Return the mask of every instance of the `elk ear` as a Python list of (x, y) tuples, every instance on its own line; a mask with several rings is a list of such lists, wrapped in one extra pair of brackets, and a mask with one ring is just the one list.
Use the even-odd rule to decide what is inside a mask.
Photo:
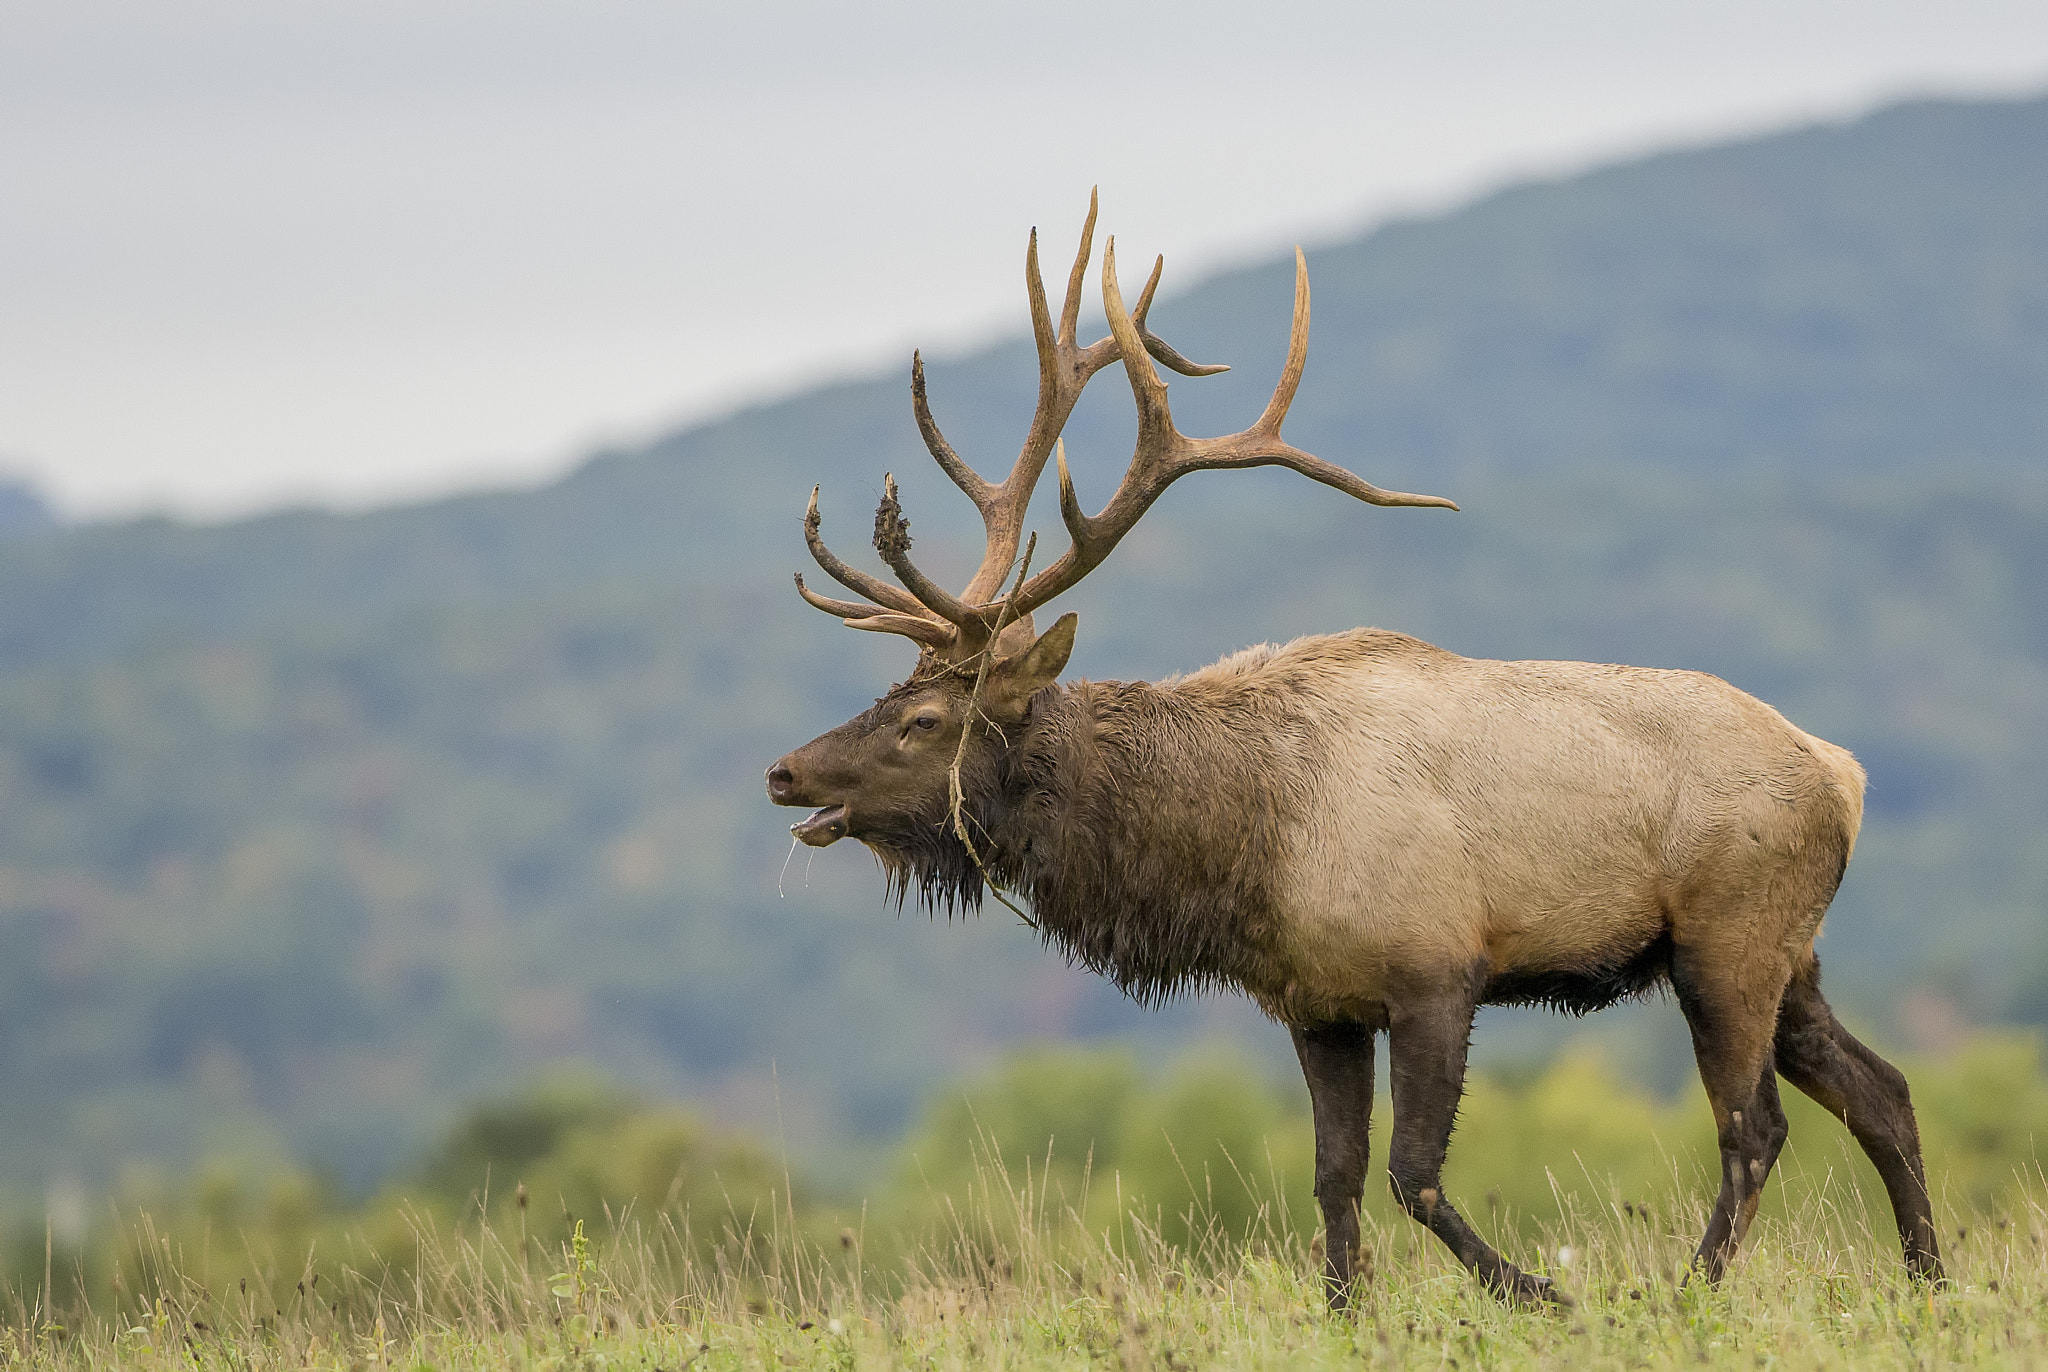
[(1065, 667), (1073, 647), (1078, 620), (1076, 614), (1070, 612), (1064, 615), (1027, 649), (996, 664), (988, 683), (988, 699), (993, 716), (1006, 720), (1021, 719), (1032, 696), (1039, 690), (1055, 681)]

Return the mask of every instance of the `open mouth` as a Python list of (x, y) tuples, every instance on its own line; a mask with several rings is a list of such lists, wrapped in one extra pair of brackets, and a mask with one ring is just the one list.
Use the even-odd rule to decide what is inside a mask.
[(828, 846), (848, 833), (848, 821), (846, 807), (842, 802), (820, 808), (790, 828), (793, 835), (804, 844), (814, 847)]

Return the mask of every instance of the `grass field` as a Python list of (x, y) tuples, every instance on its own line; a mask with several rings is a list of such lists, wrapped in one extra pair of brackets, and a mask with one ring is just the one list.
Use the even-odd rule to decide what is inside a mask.
[[(195, 1247), (159, 1234), (142, 1218), (109, 1298), (73, 1309), (41, 1292), (85, 1289), (87, 1273), (50, 1270), (39, 1290), (14, 1293), (0, 1362), (27, 1367), (694, 1369), (783, 1368), (1282, 1367), (2048, 1367), (2048, 1214), (2039, 1172), (2008, 1189), (1996, 1210), (1945, 1219), (1951, 1285), (1935, 1290), (1904, 1278), (1888, 1215), (1872, 1215), (1853, 1173), (1791, 1160), (1772, 1183), (1779, 1202), (1759, 1220), (1741, 1260), (1718, 1288), (1682, 1282), (1704, 1215), (1705, 1181), (1678, 1173), (1664, 1201), (1589, 1205), (1573, 1192), (1538, 1233), (1502, 1214), (1490, 1217), (1515, 1259), (1555, 1276), (1577, 1301), (1566, 1313), (1504, 1308), (1480, 1290), (1418, 1226), (1367, 1211), (1371, 1272), (1350, 1315), (1326, 1314), (1318, 1279), (1319, 1239), (1267, 1220), (1236, 1236), (1196, 1219), (1193, 1245), (1169, 1245), (1133, 1206), (1095, 1233), (1033, 1182), (990, 1164), (918, 1241), (877, 1243), (855, 1216), (835, 1234), (774, 1205), (716, 1216), (712, 1238), (686, 1213), (628, 1214), (577, 1227), (567, 1244), (541, 1244), (502, 1224), (417, 1222), (403, 1262), (367, 1244), (293, 1265), (214, 1233)], [(209, 1282), (216, 1269), (258, 1273)]]

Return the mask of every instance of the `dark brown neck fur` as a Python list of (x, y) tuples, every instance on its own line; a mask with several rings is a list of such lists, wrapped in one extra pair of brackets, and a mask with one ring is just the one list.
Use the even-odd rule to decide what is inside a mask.
[(1299, 711), (1271, 693), (1168, 685), (1081, 682), (1040, 692), (1018, 740), (1000, 755), (999, 798), (984, 808), (994, 841), (990, 868), (1001, 882), (1026, 894), (1046, 940), (1144, 1004), (1217, 984), (1266, 982), (1278, 933), (1272, 888), (1285, 854), (1285, 836), (1307, 804), (1303, 753), (1313, 742)]

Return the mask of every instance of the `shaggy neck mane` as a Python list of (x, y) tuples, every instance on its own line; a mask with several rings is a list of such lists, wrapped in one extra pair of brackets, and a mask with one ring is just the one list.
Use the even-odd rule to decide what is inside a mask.
[[(995, 880), (1027, 897), (1046, 941), (1148, 1005), (1214, 984), (1255, 985), (1272, 981), (1278, 932), (1273, 889), (1287, 851), (1286, 838), (1306, 812), (1315, 733), (1295, 700), (1242, 679), (1198, 676), (1168, 684), (1079, 682), (1040, 691), (1022, 728), (969, 750), (962, 786), (971, 830)], [(900, 899), (913, 889), (926, 907), (979, 906), (983, 877), (943, 813), (880, 855)]]

